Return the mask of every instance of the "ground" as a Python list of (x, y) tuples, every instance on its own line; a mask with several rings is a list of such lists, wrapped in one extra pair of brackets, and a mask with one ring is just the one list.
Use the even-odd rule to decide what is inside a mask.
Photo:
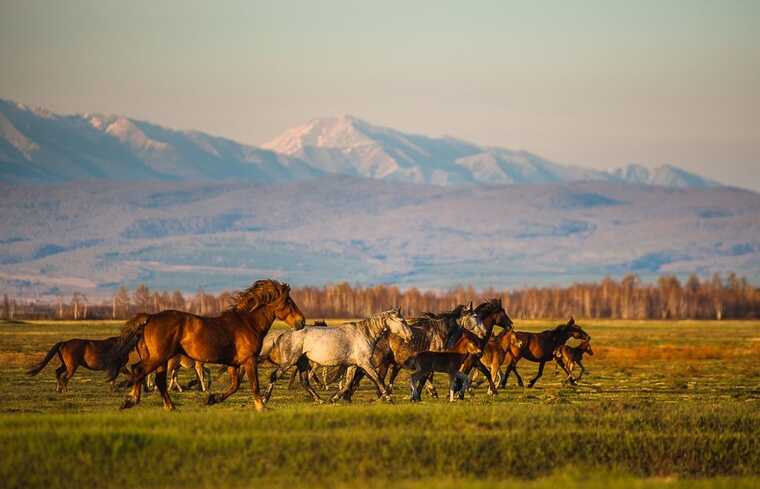
[[(156, 394), (148, 394), (135, 410), (118, 411), (124, 392), (110, 393), (102, 372), (78, 371), (67, 393), (55, 393), (55, 360), (34, 379), (23, 372), (59, 340), (74, 337), (102, 338), (117, 333), (120, 322), (77, 322), (0, 322), (0, 479), (6, 488), (111, 487), (334, 487), (483, 487), (604, 487), (758, 487), (760, 475), (760, 321), (693, 322), (579, 321), (591, 335), (595, 355), (586, 361), (588, 374), (577, 387), (565, 385), (550, 364), (534, 389), (518, 388), (513, 380), (494, 400), (481, 388), (463, 403), (426, 398), (421, 404), (409, 404), (405, 373), (397, 384), (393, 405), (374, 401), (374, 394), (366, 383), (352, 404), (315, 406), (302, 389), (288, 390), (286, 377), (278, 383), (266, 413), (255, 413), (245, 387), (222, 405), (203, 406), (204, 395), (195, 391), (172, 394), (178, 410), (165, 413)], [(518, 330), (544, 330), (558, 321), (518, 321)], [(535, 374), (537, 364), (521, 362), (518, 369), (526, 380)], [(219, 391), (228, 382), (214, 371), (213, 390)], [(191, 373), (182, 371), (182, 383), (189, 381)], [(438, 380), (439, 390), (446, 391), (442, 376)], [(261, 371), (261, 381), (266, 382), (268, 370)]]

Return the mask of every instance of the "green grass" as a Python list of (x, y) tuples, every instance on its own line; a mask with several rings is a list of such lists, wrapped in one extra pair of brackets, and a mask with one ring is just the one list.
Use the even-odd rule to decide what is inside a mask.
[[(39, 359), (55, 341), (72, 337), (104, 337), (117, 332), (120, 322), (0, 323), (0, 477), (3, 487), (221, 487), (384, 487), (390, 483), (397, 487), (576, 487), (756, 487), (760, 478), (760, 322), (691, 322), (585, 321), (596, 355), (587, 360), (588, 374), (578, 387), (567, 387), (549, 364), (534, 390), (510, 385), (492, 400), (481, 387), (469, 400), (452, 404), (428, 398), (421, 404), (409, 404), (404, 373), (393, 405), (377, 402), (366, 384), (350, 404), (314, 406), (302, 390), (288, 390), (286, 378), (279, 382), (267, 413), (255, 413), (244, 388), (222, 405), (204, 406), (199, 392), (173, 393), (178, 411), (165, 413), (156, 394), (144, 395), (142, 404), (129, 412), (116, 410), (124, 393), (110, 393), (101, 372), (78, 371), (67, 394), (55, 393), (54, 361), (36, 378), (25, 377), (24, 368)], [(550, 321), (525, 321), (517, 329), (540, 330), (555, 323)], [(518, 367), (526, 381), (536, 370), (536, 364), (525, 362)], [(226, 379), (215, 379), (214, 391), (225, 387)], [(439, 391), (447, 389), (439, 378)]]

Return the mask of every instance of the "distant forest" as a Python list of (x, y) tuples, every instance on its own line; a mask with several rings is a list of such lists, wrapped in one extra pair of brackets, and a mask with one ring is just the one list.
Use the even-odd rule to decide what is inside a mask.
[[(655, 284), (642, 283), (636, 275), (629, 275), (618, 281), (608, 278), (596, 283), (579, 283), (566, 287), (537, 287), (513, 290), (486, 289), (478, 291), (471, 287), (456, 287), (446, 291), (423, 291), (413, 288), (402, 290), (396, 286), (380, 285), (364, 287), (343, 283), (318, 287), (301, 287), (292, 289), (292, 296), (307, 318), (358, 318), (399, 305), (408, 318), (429, 311), (434, 312), (452, 309), (458, 304), (481, 301), (490, 298), (502, 298), (504, 306), (513, 319), (564, 318), (572, 315), (581, 318), (648, 319), (732, 319), (760, 317), (760, 290), (732, 273), (724, 278), (717, 274), (707, 281), (693, 275), (684, 284), (674, 276), (661, 276)], [(202, 315), (216, 315), (232, 305), (234, 292), (226, 291), (215, 295), (199, 289), (194, 295), (186, 296), (180, 291), (154, 291), (141, 284), (133, 292), (122, 286), (111, 299), (92, 304), (84, 294), (76, 293), (69, 297), (60, 297), (53, 303), (22, 300), (4, 294), (0, 314), (3, 319), (125, 319), (140, 312), (155, 312), (166, 309), (179, 309)]]

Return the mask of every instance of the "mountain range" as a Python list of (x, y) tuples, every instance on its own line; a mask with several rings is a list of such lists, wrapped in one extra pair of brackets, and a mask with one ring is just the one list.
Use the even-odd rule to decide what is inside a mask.
[(341, 175), (413, 183), (443, 185), (564, 183), (582, 181), (599, 181), (648, 184), (685, 188), (705, 188), (717, 186), (717, 182), (666, 164), (652, 170), (636, 164), (606, 172), (555, 163), (529, 152), (483, 146), (449, 137), (437, 138), (407, 133), (374, 125), (352, 116), (327, 117), (313, 120), (302, 126), (290, 129), (260, 148), (195, 131), (175, 130), (122, 116), (97, 114), (59, 115), (42, 108), (34, 108), (0, 99), (0, 181), (8, 183), (57, 183), (79, 180), (147, 181), (152, 180), (186, 181), (203, 180), (261, 183), (291, 182), (328, 175)]
[(433, 138), (375, 126), (351, 116), (316, 119), (286, 132), (259, 148), (194, 131), (180, 131), (121, 116), (95, 114), (63, 115), (0, 100), (0, 290), (22, 295), (47, 296), (83, 291), (90, 296), (108, 295), (121, 285), (193, 291), (200, 287), (212, 291), (241, 287), (260, 277), (275, 277), (301, 285), (343, 281), (364, 284), (384, 283), (435, 289), (466, 283), (479, 287), (514, 287), (596, 280), (605, 275), (637, 274), (646, 281), (668, 272), (680, 276), (736, 271), (754, 281), (760, 280), (760, 194), (720, 184), (670, 165), (651, 170), (637, 164), (605, 172), (558, 164), (527, 152), (483, 146), (448, 137)]

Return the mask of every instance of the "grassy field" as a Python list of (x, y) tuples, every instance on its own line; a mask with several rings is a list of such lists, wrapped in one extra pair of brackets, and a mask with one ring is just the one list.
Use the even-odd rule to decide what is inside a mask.
[[(9, 488), (108, 487), (367, 487), (515, 487), (537, 488), (550, 487), (757, 487), (760, 483), (760, 322), (688, 322), (580, 321), (593, 338), (595, 355), (586, 361), (588, 374), (576, 388), (563, 384), (550, 365), (534, 389), (516, 388), (514, 380), (493, 399), (482, 388), (464, 402), (425, 399), (421, 404), (408, 404), (405, 373), (391, 404), (373, 402), (374, 395), (366, 384), (351, 404), (313, 406), (302, 389), (288, 390), (286, 378), (279, 383), (266, 413), (254, 413), (247, 390), (242, 390), (223, 404), (205, 407), (201, 392), (173, 393), (178, 411), (164, 413), (157, 394), (147, 394), (138, 408), (123, 412), (117, 410), (124, 393), (110, 393), (102, 372), (78, 371), (66, 394), (55, 393), (55, 360), (36, 378), (27, 377), (23, 370), (41, 358), (52, 344), (67, 337), (106, 337), (118, 331), (119, 322), (48, 322), (0, 323), (0, 486)], [(554, 324), (550, 321), (521, 321), (517, 329), (537, 331)], [(521, 362), (518, 369), (526, 380), (536, 372), (536, 364)], [(221, 390), (228, 381), (215, 378), (213, 390)], [(188, 372), (181, 373), (183, 383), (191, 377)], [(439, 389), (446, 389), (441, 375)]]

